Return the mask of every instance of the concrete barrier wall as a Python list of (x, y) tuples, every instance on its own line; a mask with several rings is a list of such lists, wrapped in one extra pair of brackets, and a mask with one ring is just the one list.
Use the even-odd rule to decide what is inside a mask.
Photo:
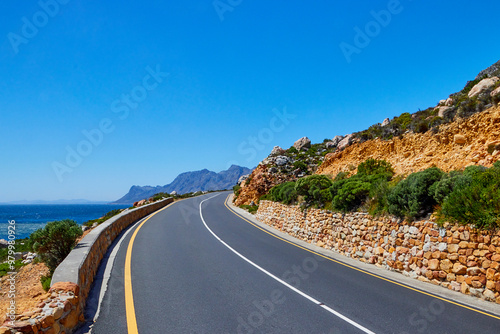
[(393, 271), (397, 271), (407, 276), (500, 304), (500, 232), (476, 231), (470, 227), (447, 224), (440, 228), (434, 221), (399, 222), (394, 218), (375, 218), (361, 212), (344, 214), (315, 209), (303, 211), (297, 206), (289, 206), (269, 201), (261, 201), (255, 217), (262, 222), (302, 240), (339, 253), (343, 255)]
[(85, 236), (58, 267), (53, 274), (49, 298), (38, 305), (36, 309), (16, 316), (15, 321), (6, 321), (0, 329), (0, 334), (28, 333), (33, 334), (43, 333), (52, 334), (70, 334), (83, 320), (83, 312), (85, 303), (100, 263), (110, 246), (118, 235), (126, 228), (135, 222), (173, 202), (173, 198), (169, 198), (130, 210), (125, 211), (111, 218), (98, 226)]

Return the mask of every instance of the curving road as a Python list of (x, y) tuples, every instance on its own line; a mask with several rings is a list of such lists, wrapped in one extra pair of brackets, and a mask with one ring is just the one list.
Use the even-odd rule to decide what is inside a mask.
[(425, 293), (357, 269), (315, 253), (263, 230), (237, 214), (225, 204), (229, 192), (201, 196), (174, 203), (137, 224), (125, 235), (115, 257), (106, 292), (101, 302), (99, 314), (92, 328), (92, 333), (142, 334), (159, 333), (320, 333), (326, 334), (341, 333), (500, 333), (500, 317), (493, 314)]

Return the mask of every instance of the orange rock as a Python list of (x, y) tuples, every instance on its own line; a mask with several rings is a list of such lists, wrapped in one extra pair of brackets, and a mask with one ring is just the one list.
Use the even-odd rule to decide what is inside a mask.
[(450, 273), (451, 272), (453, 268), (453, 264), (450, 260), (446, 259), (442, 260), (441, 259), (440, 265), (439, 265), (442, 270), (448, 273)]
[(467, 267), (464, 266), (459, 263), (455, 263), (452, 270), (454, 274), (461, 275), (466, 274), (467, 270)]
[(489, 269), (486, 270), (486, 279), (489, 280), (494, 280), (496, 272), (494, 269), (489, 268)]
[(50, 288), (49, 293), (61, 290), (67, 292), (73, 292), (77, 297), (79, 294), (79, 287), (77, 284), (69, 282), (57, 282)]
[(431, 270), (437, 270), (439, 267), (439, 260), (437, 259), (432, 259), (428, 261), (428, 269)]

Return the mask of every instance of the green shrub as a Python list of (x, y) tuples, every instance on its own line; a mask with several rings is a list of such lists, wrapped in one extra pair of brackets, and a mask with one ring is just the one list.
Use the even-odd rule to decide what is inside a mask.
[(290, 182), (286, 182), (271, 188), (267, 195), (263, 196), (261, 199), (265, 199), (277, 202), (281, 202), (285, 204), (291, 204), (297, 200), (297, 193), (295, 189), (295, 182), (291, 181)]
[(297, 149), (293, 146), (291, 147), (286, 151), (289, 153), (294, 154), (299, 153)]
[(233, 191), (236, 199), (240, 194), (241, 190), (241, 186), (239, 185), (236, 185), (233, 187)]
[(330, 189), (333, 199), (332, 205), (334, 209), (346, 212), (351, 211), (357, 208), (366, 200), (371, 188), (371, 183), (367, 182), (367, 177), (360, 177), (356, 175), (353, 177), (335, 182)]
[(22, 261), (23, 260), (16, 260), (14, 263), (14, 269), (13, 271), (10, 267), (10, 264), (7, 262), (1, 263), (0, 266), (0, 277), (6, 276), (8, 272), (10, 272), (14, 271), (23, 266)]
[(429, 194), (435, 199), (436, 203), (441, 204), (445, 199), (453, 190), (456, 184), (462, 181), (465, 176), (461, 173), (457, 171), (452, 171), (448, 174), (445, 174), (441, 179), (433, 184), (429, 189)]
[(30, 240), (33, 250), (38, 253), (42, 261), (44, 261), (52, 273), (56, 268), (71, 251), (77, 238), (82, 235), (82, 227), (72, 220), (62, 220), (47, 223), (44, 228), (38, 229), (30, 235)]
[(471, 168), (467, 173), (464, 171), (465, 176), (462, 181), (456, 184), (452, 192), (448, 195), (444, 201), (441, 209), (438, 213), (442, 220), (450, 220), (464, 225), (469, 224), (475, 225), (478, 229), (495, 229), (500, 227), (500, 170), (498, 164), (489, 169)]
[(349, 178), (347, 177), (351, 174), (348, 172), (339, 172), (333, 180), (333, 182), (339, 181), (344, 179)]
[(332, 198), (329, 189), (332, 184), (332, 182), (327, 176), (323, 175), (312, 175), (307, 177), (302, 178), (296, 181), (295, 188), (298, 196), (303, 196), (307, 206), (315, 205), (321, 207), (327, 202), (331, 201)]
[(415, 218), (423, 216), (428, 213), (432, 212), (433, 208), (437, 203), (429, 190), (434, 183), (439, 181), (443, 177), (444, 173), (437, 167), (432, 167), (423, 171), (414, 173), (409, 176), (395, 186), (387, 197), (389, 214), (390, 213), (400, 217)]
[(42, 276), (40, 279), (41, 284), (43, 289), (47, 292), (50, 288), (51, 282), (51, 275), (46, 275), (48, 276)]
[(358, 168), (358, 174), (369, 175), (387, 174), (390, 177), (395, 174), (390, 163), (384, 160), (378, 160), (370, 158), (365, 161), (359, 164), (357, 170)]
[[(29, 238), (24, 238), (26, 239), (16, 239), (16, 242), (14, 246), (14, 251), (17, 252), (24, 252), (31, 251), (31, 247), (30, 245)], [(8, 248), (1, 248), (0, 251), (0, 263), (7, 260), (8, 258)]]
[(400, 116), (395, 118), (391, 123), (394, 123), (398, 125), (400, 129), (404, 132), (410, 124), (412, 122), (412, 118), (411, 114), (406, 112), (406, 113), (401, 114)]
[(248, 211), (248, 212), (253, 214), (257, 212), (258, 208), (258, 206), (256, 205), (242, 205), (239, 207)]
[(116, 209), (111, 211), (110, 211), (103, 216), (103, 217), (85, 222), (83, 225), (90, 227), (92, 227), (94, 223), (98, 223), (96, 224), (99, 225), (105, 221), (122, 212), (122, 209)]
[(302, 161), (298, 160), (293, 163), (293, 167), (296, 169), (300, 169), (302, 172), (307, 173), (308, 173), (308, 166)]
[(390, 163), (384, 160), (378, 160), (370, 158), (359, 164), (357, 168), (358, 173), (350, 178), (346, 178), (348, 173), (340, 173), (335, 177), (334, 182), (330, 190), (333, 198), (332, 205), (333, 209), (345, 212), (354, 210), (366, 203), (370, 201), (370, 206), (374, 206), (378, 208), (378, 205), (384, 205), (386, 194), (381, 190), (387, 188), (386, 184), (392, 177), (394, 172)]

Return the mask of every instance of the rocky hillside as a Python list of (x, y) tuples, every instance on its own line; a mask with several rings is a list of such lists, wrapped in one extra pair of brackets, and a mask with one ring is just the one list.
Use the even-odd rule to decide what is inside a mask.
[(132, 186), (128, 193), (114, 203), (119, 204), (130, 204), (140, 200), (149, 198), (155, 194), (163, 192), (170, 193), (174, 191), (179, 194), (183, 194), (191, 192), (230, 189), (235, 185), (242, 176), (250, 174), (253, 171), (249, 168), (232, 165), (229, 169), (218, 173), (205, 169), (198, 171), (181, 173), (177, 176), (172, 183), (162, 186), (150, 187), (152, 186)]
[[(236, 205), (255, 203), (275, 185), (296, 179), (306, 175), (291, 167), (306, 164), (308, 173), (336, 175), (340, 172), (355, 173), (356, 166), (368, 158), (385, 159), (392, 164), (397, 175), (407, 174), (423, 170), (434, 165), (445, 171), (460, 169), (473, 164), (489, 167), (500, 158), (500, 109), (497, 105), (500, 101), (500, 61), (480, 73), (475, 79), (467, 83), (464, 89), (439, 102), (437, 106), (412, 114), (406, 113), (372, 126), (366, 130), (344, 136), (338, 136), (321, 144), (310, 145), (310, 141), (305, 147), (300, 144), (308, 138), (298, 140), (293, 146), (300, 146), (296, 153), (276, 147), (268, 158), (261, 162), (246, 181), (241, 183), (235, 201)], [(310, 153), (312, 147), (316, 148)]]
[(347, 144), (347, 140), (342, 141), (342, 137), (338, 136), (332, 140), (325, 140), (323, 143), (311, 145), (311, 141), (306, 137), (301, 138), (295, 142), (293, 146), (286, 150), (278, 146), (274, 147), (270, 155), (259, 164), (249, 177), (239, 184), (235, 194), (235, 201), (236, 205), (249, 204), (253, 201), (257, 202), (259, 198), (275, 185), (289, 181), (293, 181), (304, 176), (314, 174), (322, 163), (325, 157), (330, 153), (335, 152), (338, 148), (342, 149)]
[(383, 159), (391, 163), (396, 175), (407, 174), (425, 169), (434, 165), (447, 172), (453, 169), (461, 169), (474, 164), (490, 167), (493, 163), (500, 158), (500, 107), (495, 107), (464, 119), (458, 119), (454, 122), (441, 126), (438, 133), (434, 135), (431, 131), (422, 134), (414, 133), (408, 133), (399, 138), (388, 140), (375, 139), (360, 143), (354, 143), (344, 150), (333, 153), (327, 155), (324, 162), (317, 170), (317, 174), (326, 174), (335, 175), (340, 172), (349, 172), (352, 167), (357, 165), (369, 158)]

